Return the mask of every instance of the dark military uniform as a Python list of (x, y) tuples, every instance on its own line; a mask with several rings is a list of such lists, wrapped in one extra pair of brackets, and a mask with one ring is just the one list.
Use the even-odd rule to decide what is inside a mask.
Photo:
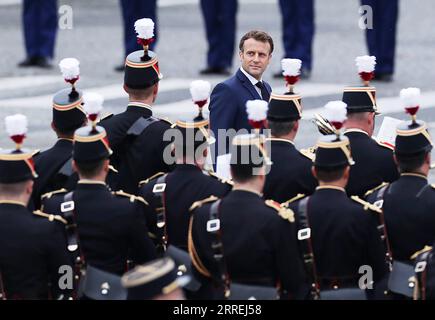
[(356, 129), (347, 129), (344, 134), (349, 138), (353, 158), (355, 163), (351, 168), (349, 181), (346, 190), (349, 195), (353, 195), (364, 196), (365, 192), (375, 187), (383, 182), (391, 182), (396, 180), (399, 176), (398, 171), (393, 159), (393, 149), (387, 145), (379, 143), (370, 137), (364, 131)]
[[(165, 178), (166, 188), (164, 194), (165, 215), (167, 239), (168, 243), (187, 250), (187, 239), (189, 219), (190, 218), (189, 209), (194, 202), (208, 197), (212, 195), (219, 197), (225, 196), (231, 189), (231, 184), (215, 177), (204, 173), (199, 167), (189, 164), (177, 164), (173, 172), (167, 174)], [(150, 205), (154, 209), (160, 207), (158, 200), (154, 194), (153, 189), (156, 184), (158, 179), (165, 174), (161, 173), (152, 179), (143, 181), (138, 194), (144, 198)], [(154, 216), (154, 222), (152, 225), (156, 224)]]
[[(120, 275), (125, 271), (127, 259), (131, 258), (137, 263), (142, 263), (155, 258), (155, 248), (147, 233), (146, 216), (150, 209), (147, 204), (142, 198), (121, 192), (112, 193), (103, 181), (92, 180), (79, 180), (78, 184), (73, 193), (59, 192), (46, 195), (42, 200), (42, 206), (46, 212), (61, 214), (73, 210), (74, 216), (74, 222), (77, 226), (77, 231), (81, 255), (83, 255), (86, 263), (107, 272)], [(92, 127), (84, 127), (76, 131), (74, 137), (74, 144), (73, 157), (79, 167), (80, 164), (93, 163), (106, 159), (112, 154), (108, 144), (105, 130), (94, 123)], [(64, 207), (71, 208), (70, 201), (74, 203), (71, 210)]]
[[(304, 274), (302, 264), (298, 252), (293, 221), (293, 216), (285, 217), (279, 215), (279, 207), (266, 202), (258, 195), (252, 192), (241, 190), (234, 190), (223, 199), (220, 205), (220, 222), (223, 247), (229, 276), (233, 282), (269, 286), (281, 285), (282, 290), (287, 291), (290, 298), (304, 298), (306, 293), (304, 285)], [(210, 217), (210, 204), (203, 201), (197, 204), (193, 208), (189, 237), (189, 250), (195, 269), (199, 277), (209, 281), (218, 275), (218, 266), (213, 256), (212, 243), (212, 238), (206, 227)]]
[[(270, 143), (272, 167), (270, 171), (267, 175), (263, 193), (265, 199), (273, 199), (281, 203), (299, 194), (312, 194), (317, 185), (317, 181), (313, 176), (311, 172), (312, 164), (312, 158), (296, 149), (293, 141), (279, 137), (275, 137), (268, 139)], [(272, 94), (267, 113), (267, 118), (269, 122), (269, 127), (272, 129), (275, 124), (295, 122), (301, 119), (302, 110), (301, 103), (301, 96), (297, 94), (288, 93), (283, 95)]]
[[(155, 252), (154, 245), (148, 237), (145, 215), (150, 209), (142, 198), (122, 193), (112, 193), (104, 183), (88, 181), (79, 181), (73, 195), (73, 200), (75, 204), (75, 215), (81, 250), (87, 263), (102, 270), (120, 275), (125, 271), (127, 259), (131, 258), (135, 263), (143, 263), (155, 258)], [(51, 213), (60, 213), (60, 207), (64, 200), (66, 192), (59, 192), (51, 196), (47, 195), (42, 201), (44, 210)]]
[[(104, 120), (100, 123), (107, 131), (110, 144), (114, 151), (111, 161), (114, 166), (119, 172), (119, 179), (114, 187), (132, 193), (136, 193), (139, 181), (147, 178), (161, 171), (165, 172), (170, 171), (170, 165), (166, 164), (163, 158), (165, 148), (171, 141), (163, 141), (164, 132), (170, 127), (170, 123), (153, 117), (150, 105), (138, 102), (130, 102), (125, 112)], [(124, 85), (134, 90), (144, 90), (158, 83), (161, 77), (157, 57), (152, 51), (135, 51), (126, 57)]]
[[(405, 173), (396, 181), (387, 186), (383, 198), (383, 208), (389, 241), (394, 260), (406, 261), (410, 261), (411, 256), (426, 245), (431, 245), (435, 240), (435, 235), (433, 231), (435, 227), (435, 217), (433, 213), (435, 209), (435, 191), (433, 187), (429, 185), (425, 176), (418, 174)], [(367, 194), (369, 202), (376, 202), (380, 188), (372, 191)]]
[(57, 216), (49, 215), (39, 212), (32, 213), (28, 211), (24, 204), (5, 201), (0, 201), (0, 269), (7, 299), (56, 299), (69, 297), (70, 290), (60, 290), (59, 285), (59, 279), (63, 274), (58, 272), (60, 267), (66, 265), (72, 265), (71, 259), (67, 251), (66, 240), (64, 232), (64, 220)]
[[(372, 266), (374, 281), (380, 280), (387, 273), (387, 266), (385, 262), (385, 250), (377, 231), (374, 217), (377, 213), (364, 207), (356, 201), (349, 199), (343, 189), (331, 186), (317, 187), (315, 194), (309, 197), (307, 205), (307, 214), (311, 231), (311, 241), (313, 249), (316, 270), (321, 289), (332, 289), (333, 284), (341, 287), (358, 286), (358, 280), (362, 275), (358, 273), (360, 267), (364, 265)], [(289, 207), (295, 212), (299, 212), (300, 199), (289, 203)]]

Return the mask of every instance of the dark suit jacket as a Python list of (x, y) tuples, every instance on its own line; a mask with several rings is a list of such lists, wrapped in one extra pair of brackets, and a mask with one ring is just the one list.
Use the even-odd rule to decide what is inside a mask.
[[(231, 128), (236, 130), (245, 129), (249, 130), (253, 127), (249, 126), (246, 109), (246, 102), (249, 100), (261, 99), (261, 97), (258, 93), (253, 85), (240, 69), (239, 69), (234, 76), (219, 84), (214, 88), (211, 95), (209, 108), (210, 112), (210, 126), (216, 138), (216, 148), (218, 148), (218, 129), (227, 129)], [(264, 84), (269, 93), (272, 91), (270, 85), (263, 81)], [(229, 150), (220, 150), (218, 155), (226, 153)]]

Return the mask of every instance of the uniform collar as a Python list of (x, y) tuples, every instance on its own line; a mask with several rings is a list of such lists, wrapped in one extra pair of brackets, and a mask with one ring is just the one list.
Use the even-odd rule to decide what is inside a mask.
[(422, 174), (414, 173), (403, 173), (402, 172), (401, 177), (404, 176), (416, 177), (421, 178), (425, 180), (427, 180), (427, 177)]
[(132, 101), (131, 100), (128, 104), (128, 107), (137, 107), (147, 109), (152, 112), (152, 108), (151, 105), (140, 102)]
[(0, 204), (10, 204), (17, 205), (21, 206), (26, 207), (28, 206), (24, 203), (19, 201), (11, 200), (0, 200)]
[(193, 164), (182, 163), (180, 164), (176, 164), (175, 170), (183, 170), (198, 171), (202, 171), (199, 167)]
[(284, 142), (289, 143), (294, 146), (295, 145), (294, 142), (288, 139), (280, 138), (268, 138), (265, 140), (270, 141)]
[(240, 67), (240, 71), (245, 75), (252, 84), (254, 86), (259, 82), (263, 82), (262, 78), (259, 80), (256, 79), (246, 71), (242, 68), (244, 67)]
[(240, 188), (234, 189), (234, 187), (232, 192), (238, 192), (247, 193), (258, 196), (258, 197), (262, 197), (262, 194), (253, 190), (242, 188)]
[(368, 136), (369, 136), (367, 132), (361, 129), (355, 128), (349, 128), (351, 129), (347, 129), (343, 132), (345, 133), (343, 134), (356, 132), (358, 133), (362, 133)]
[(92, 180), (86, 179), (82, 179), (78, 181), (78, 184), (96, 185), (101, 185), (106, 186), (106, 183), (101, 181)]
[(71, 143), (73, 142), (73, 139), (63, 138), (58, 138), (57, 142), (58, 141), (72, 142)]
[(343, 188), (331, 185), (325, 185), (321, 186), (318, 186), (317, 185), (316, 190), (320, 190), (331, 189), (340, 191), (344, 193), (346, 193), (345, 189)]

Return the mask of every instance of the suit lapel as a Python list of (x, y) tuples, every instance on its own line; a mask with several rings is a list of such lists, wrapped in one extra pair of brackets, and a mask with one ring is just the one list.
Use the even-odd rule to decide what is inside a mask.
[(260, 95), (258, 93), (252, 84), (243, 73), (239, 69), (237, 72), (237, 76), (240, 81), (245, 88), (251, 93), (253, 99), (261, 99)]

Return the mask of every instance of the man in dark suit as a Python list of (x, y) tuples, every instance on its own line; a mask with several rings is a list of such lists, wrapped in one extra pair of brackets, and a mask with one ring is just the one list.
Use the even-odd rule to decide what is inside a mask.
[(44, 68), (51, 68), (50, 60), (53, 59), (54, 54), (55, 42), (58, 24), (57, 13), (57, 0), (24, 0), (23, 5), (23, 23), (26, 53), (26, 59), (19, 63), (19, 67), (29, 67), (34, 66)]
[(271, 131), (272, 138), (268, 139), (270, 143), (272, 167), (270, 171), (267, 175), (263, 195), (264, 199), (272, 199), (281, 203), (290, 199), (300, 194), (305, 194), (309, 195), (313, 193), (317, 185), (317, 181), (313, 176), (311, 171), (312, 163), (312, 159), (305, 154), (297, 150), (293, 142), (297, 134), (302, 113), (301, 96), (296, 94), (290, 94), (282, 95), (272, 94), (267, 114), (267, 126)]
[[(120, 5), (121, 5), (123, 24), (124, 38), (124, 42), (125, 58), (131, 53), (141, 48), (137, 41), (134, 26), (135, 21), (144, 18), (149, 18), (153, 20), (156, 24), (154, 29), (155, 37), (157, 40), (157, 0), (120, 0)], [(122, 72), (124, 69), (124, 63), (115, 68), (116, 71)], [(156, 41), (155, 41), (150, 44), (150, 48), (152, 51), (155, 45), (156, 45)]]
[(246, 102), (249, 100), (262, 99), (269, 102), (271, 90), (271, 86), (262, 80), (262, 76), (268, 65), (271, 59), (274, 47), (273, 40), (268, 34), (262, 31), (250, 31), (241, 38), (239, 46), (239, 54), (241, 62), (241, 66), (234, 76), (216, 86), (212, 92), (209, 106), (210, 114), (210, 125), (216, 139), (217, 155), (223, 154), (228, 152), (229, 140), (223, 141), (219, 141), (218, 129), (223, 129), (225, 130), (232, 129), (238, 130), (243, 129), (251, 130), (252, 128), (248, 121), (246, 109)]
[(67, 299), (71, 292), (71, 288), (67, 289), (60, 287), (60, 278), (65, 274), (61, 272), (60, 266), (71, 266), (72, 261), (67, 250), (67, 243), (65, 235), (65, 221), (62, 217), (55, 215), (49, 215), (40, 211), (30, 212), (27, 208), (32, 192), (33, 180), (37, 175), (33, 166), (32, 154), (29, 150), (21, 149), (20, 142), (15, 141), (18, 147), (11, 150), (3, 150), (0, 154), (0, 275), (3, 285), (0, 295), (5, 294), (8, 300), (20, 299)]
[[(314, 0), (306, 0), (302, 1), (296, 0), (279, 0), (282, 19), (282, 36), (284, 47), (284, 58), (294, 58), (302, 60), (301, 78), (305, 79), (310, 78), (312, 66), (312, 44), (315, 30), (314, 17)], [(282, 78), (282, 72), (279, 72), (273, 75), (276, 78)]]
[(212, 74), (225, 75), (229, 75), (233, 57), (236, 33), (236, 17), (238, 6), (237, 0), (201, 0), (201, 8), (204, 19), (208, 44), (207, 61), (207, 67), (199, 73), (205, 75)]
[(361, 4), (370, 6), (373, 13), (373, 29), (366, 28), (366, 39), (368, 50), (370, 55), (376, 56), (377, 64), (374, 80), (390, 82), (394, 72), (396, 37), (396, 32), (399, 7), (399, 0), (361, 0)]
[(274, 201), (264, 201), (261, 196), (265, 178), (267, 155), (261, 146), (264, 142), (264, 137), (252, 135), (238, 135), (233, 140), (231, 148), (231, 171), (234, 183), (234, 189), (221, 200), (211, 197), (195, 203), (192, 207), (192, 215), (189, 230), (189, 253), (192, 259), (195, 274), (203, 284), (200, 294), (218, 296), (222, 289), (228, 289), (229, 281), (245, 284), (273, 287), (280, 283), (281, 298), (302, 299), (308, 294), (302, 263), (297, 246), (296, 235), (294, 227), (294, 215)]
[(344, 89), (342, 101), (347, 104), (347, 119), (344, 125), (346, 129), (344, 133), (349, 139), (353, 157), (356, 163), (351, 167), (349, 181), (346, 188), (348, 195), (356, 195), (363, 197), (366, 192), (383, 182), (392, 182), (398, 179), (399, 175), (398, 171), (393, 159), (393, 151), (391, 146), (375, 140), (371, 137), (374, 131), (376, 111), (377, 110), (375, 97), (376, 89), (373, 87), (348, 87)]

